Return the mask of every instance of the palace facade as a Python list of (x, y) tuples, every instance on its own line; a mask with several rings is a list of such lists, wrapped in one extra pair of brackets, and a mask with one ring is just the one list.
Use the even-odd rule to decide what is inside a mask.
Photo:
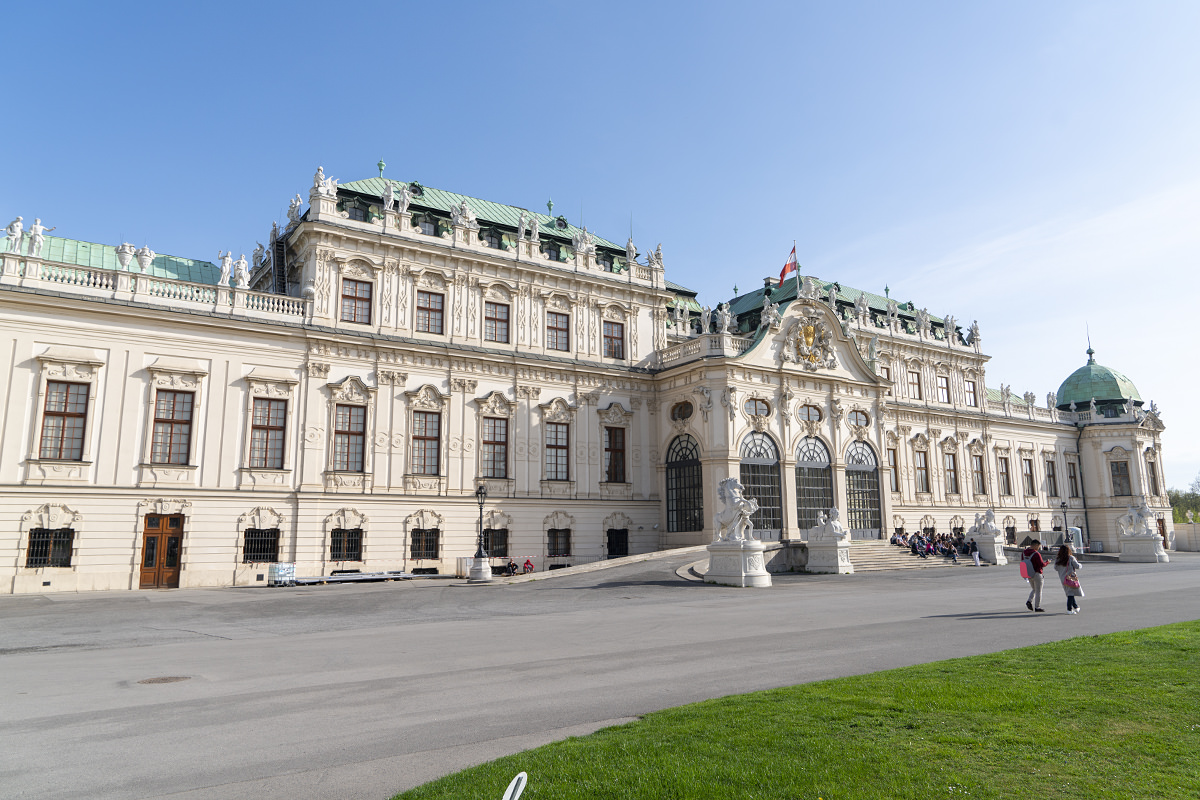
[(1094, 547), (1118, 549), (1117, 516), (1145, 501), (1169, 547), (1174, 537), (1160, 463), (1162, 422), (1126, 377), (1092, 359), (1044, 401), (988, 386), (980, 331), (889, 299), (808, 276), (761, 288), (711, 310), (666, 277), (660, 248), (640, 260), (632, 242), (620, 246), (555, 217), (421, 186), (373, 178), (340, 185), (318, 172), (305, 211), (301, 198), (250, 261), (224, 254), (214, 263), (24, 232), (14, 221), (0, 257), (0, 372), (7, 388), (0, 399), (0, 589), (15, 593), (257, 584), (274, 562), (295, 562), (297, 575), (392, 571), (453, 573), (475, 552), (479, 518), (493, 565), (529, 560), (542, 569), (711, 541), (716, 482), (734, 475), (759, 504), (755, 528), (764, 540), (802, 540), (818, 513), (836, 504), (855, 539), (876, 539), (900, 530), (964, 530), (988, 507), (1016, 542), (1032, 531), (1080, 527)]

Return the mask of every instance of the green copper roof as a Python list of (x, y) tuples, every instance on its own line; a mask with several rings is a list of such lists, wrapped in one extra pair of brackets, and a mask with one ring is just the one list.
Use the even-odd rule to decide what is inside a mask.
[[(67, 239), (46, 235), (41, 255), (46, 260), (84, 267), (121, 270), (114, 246)], [(220, 269), (212, 263), (161, 254), (157, 254), (145, 274), (155, 277), (215, 285), (219, 281)], [(135, 258), (130, 263), (128, 271), (140, 271)]]
[[(838, 284), (838, 302), (853, 305), (860, 296), (865, 296), (872, 311), (886, 313), (889, 298), (879, 295)], [(763, 304), (763, 287), (754, 291), (737, 296), (730, 301), (731, 311), (735, 316), (761, 309)], [(772, 301), (781, 304), (796, 299), (804, 276), (788, 275), (782, 287), (777, 287), (776, 281), (772, 281)], [(898, 303), (898, 313), (901, 319), (912, 321), (916, 319), (916, 305), (910, 301)], [(822, 280), (812, 276), (820, 292), (819, 301), (824, 302), (834, 282)], [(930, 322), (933, 327), (944, 327), (945, 320), (930, 313)]]
[(1097, 364), (1094, 358), (1094, 351), (1089, 347), (1087, 364), (1073, 372), (1060, 386), (1057, 395), (1058, 408), (1067, 411), (1073, 402), (1080, 406), (1086, 406), (1094, 398), (1097, 402), (1131, 400), (1139, 404), (1143, 401), (1132, 381), (1116, 370)]
[[(522, 211), (539, 222), (540, 237), (551, 236), (568, 240), (581, 228), (568, 224), (565, 229), (558, 228), (555, 223), (557, 218), (518, 207), (493, 202), (430, 187), (422, 184), (422, 194), (412, 199), (410, 206), (447, 213), (465, 200), (480, 222), (488, 222), (516, 228)], [(339, 184), (338, 189), (382, 199), (385, 189), (386, 179), (375, 177)], [(624, 247), (601, 237), (590, 231), (596, 245), (624, 253)], [(393, 184), (404, 184), (399, 181), (392, 181)]]

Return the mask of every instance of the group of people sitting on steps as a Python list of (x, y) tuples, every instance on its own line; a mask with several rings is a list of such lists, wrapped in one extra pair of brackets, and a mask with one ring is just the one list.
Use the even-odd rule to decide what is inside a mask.
[(943, 534), (916, 532), (909, 534), (901, 531), (891, 536), (891, 543), (897, 546), (908, 548), (912, 554), (925, 558), (932, 556), (938, 556), (952, 559), (956, 564), (959, 555), (974, 555), (978, 553), (978, 547), (974, 540), (966, 541), (963, 533)]

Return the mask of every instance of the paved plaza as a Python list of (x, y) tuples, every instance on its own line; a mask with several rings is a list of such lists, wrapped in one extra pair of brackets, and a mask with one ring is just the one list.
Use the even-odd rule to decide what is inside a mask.
[(844, 576), (782, 575), (770, 590), (721, 588), (679, 578), (675, 571), (698, 556), (689, 554), (526, 583), (472, 587), (447, 580), (299, 588), (218, 589), (5, 597), (0, 601), (0, 795), (6, 798), (383, 798), (451, 771), (555, 740), (633, 719), (643, 713), (703, 699), (1063, 639), (1200, 618), (1200, 554), (1172, 553), (1171, 564), (1086, 563), (1081, 574), (1087, 593), (1080, 616), (1067, 616), (1061, 591), (1049, 580), (1044, 614), (1029, 614), (1017, 566), (886, 572)]

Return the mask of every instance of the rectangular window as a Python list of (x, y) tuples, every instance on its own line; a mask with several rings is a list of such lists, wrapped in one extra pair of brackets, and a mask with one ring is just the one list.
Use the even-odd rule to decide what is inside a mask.
[(1009, 459), (1006, 457), (998, 457), (998, 472), (1000, 484), (1000, 491), (1002, 495), (1009, 496), (1013, 495), (1011, 484), (1009, 465)]
[(283, 469), (284, 438), (287, 404), (286, 400), (255, 399), (252, 414), (250, 464), (250, 468), (273, 469)]
[(971, 407), (978, 407), (976, 389), (976, 382), (973, 380), (967, 380), (965, 383), (965, 390), (966, 404)]
[(74, 532), (71, 528), (52, 529), (42, 528), (35, 528), (30, 530), (26, 562), (26, 568), (55, 567), (70, 567)]
[(508, 557), (508, 529), (484, 529), (483, 533), (484, 545), (484, 551), (492, 558), (504, 558)]
[(975, 495), (982, 495), (986, 494), (986, 485), (984, 465), (984, 457), (981, 455), (972, 455), (973, 490)]
[(363, 472), (364, 468), (366, 407), (362, 406), (335, 405), (334, 441), (334, 456), (333, 467), (334, 471)]
[(550, 350), (569, 351), (570, 347), (569, 342), (569, 315), (555, 312), (547, 312), (547, 321), (546, 346)]
[(1055, 465), (1055, 461), (1047, 459), (1045, 465), (1047, 487), (1048, 497), (1059, 497), (1057, 483), (1057, 479)]
[(495, 418), (483, 418), (483, 443), (481, 470), (481, 477), (490, 478), (507, 478), (507, 419)]
[(363, 528), (345, 529), (339, 529), (331, 530), (330, 549), (330, 561), (362, 561)]
[(571, 529), (548, 529), (547, 555), (551, 557), (571, 556)]
[(430, 292), (418, 291), (416, 305), (416, 331), (440, 335), (444, 333), (443, 319), (444, 295)]
[(1159, 485), (1156, 467), (1156, 463), (1147, 459), (1145, 463), (1151, 491), (1150, 492), (1151, 496), (1159, 496)]
[(77, 461), (82, 460), (85, 424), (88, 401), (89, 385), (51, 381), (47, 385), (39, 454), (39, 458)]
[(946, 490), (948, 494), (959, 494), (959, 482), (957, 472), (957, 461), (956, 454), (952, 453), (944, 453), (944, 464), (945, 470)]
[(1068, 477), (1070, 497), (1075, 498), (1079, 497), (1079, 491), (1077, 467), (1076, 463), (1072, 462), (1068, 462)]
[(928, 455), (926, 451), (915, 451), (915, 461), (916, 491), (919, 493), (930, 493), (930, 487), (928, 475)]
[(949, 376), (937, 376), (938, 399), (940, 403), (950, 404), (950, 395)]
[(564, 481), (569, 480), (569, 464), (568, 460), (569, 446), (569, 425), (565, 423), (547, 423), (545, 437), (545, 480), (551, 480)]
[(879, 374), (884, 380), (887, 386), (886, 393), (887, 397), (892, 395), (892, 379), (890, 367), (886, 366), (881, 366), (878, 368)]
[(439, 529), (414, 529), (411, 533), (410, 558), (417, 560), (437, 560), (439, 556)]
[(898, 463), (898, 453), (896, 449), (887, 449), (887, 455), (888, 463), (891, 469), (890, 476), (890, 490), (895, 493), (899, 491), (898, 472), (899, 474)]
[(920, 373), (916, 371), (910, 371), (908, 374), (908, 393), (910, 398), (915, 399), (922, 399)]
[(1115, 461), (1110, 463), (1110, 469), (1113, 493), (1114, 496), (1128, 496), (1132, 495), (1129, 471), (1129, 462), (1125, 461)]
[(604, 473), (606, 481), (612, 483), (625, 483), (625, 429), (621, 427), (604, 427)]
[(412, 454), (411, 468), (413, 474), (424, 475), (438, 475), (440, 464), (440, 414), (436, 412), (413, 412)]
[(1025, 496), (1036, 496), (1036, 484), (1034, 474), (1033, 461), (1030, 459), (1022, 459), (1023, 480)]
[(485, 341), (504, 343), (509, 343), (509, 305), (487, 302), (485, 303), (484, 334)]
[(624, 359), (624, 323), (605, 321), (603, 325), (603, 350), (605, 358)]
[(193, 406), (193, 392), (176, 392), (159, 390), (156, 395), (151, 462), (155, 464), (166, 464), (185, 465), (189, 463), (191, 425)]
[(265, 529), (259, 529), (247, 528), (244, 533), (243, 554), (242, 563), (272, 563), (278, 561), (278, 549), (280, 534), (279, 528)]
[(342, 279), (341, 321), (362, 324), (371, 324), (371, 302), (372, 286), (370, 282), (347, 279)]

